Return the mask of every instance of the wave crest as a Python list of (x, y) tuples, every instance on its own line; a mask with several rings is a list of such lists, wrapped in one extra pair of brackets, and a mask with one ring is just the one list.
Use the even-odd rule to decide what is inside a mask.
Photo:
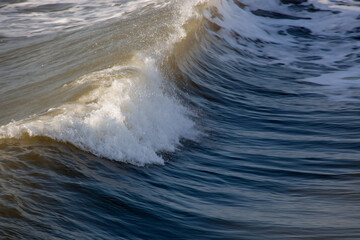
[(80, 79), (77, 83), (84, 84), (96, 84), (95, 89), (74, 103), (65, 105), (59, 108), (49, 110), (47, 114), (38, 117), (10, 123), (0, 128), (0, 138), (20, 138), (27, 134), (32, 137), (39, 136), (45, 136), (58, 141), (70, 143), (82, 149), (98, 156), (142, 166), (146, 164), (163, 164), (164, 160), (158, 153), (162, 151), (174, 151), (179, 144), (180, 138), (194, 139), (196, 135), (195, 125), (190, 116), (190, 111), (182, 105), (176, 97), (166, 94), (162, 88), (162, 77), (155, 66), (155, 61), (147, 57), (141, 63), (137, 62), (137, 66), (130, 66), (124, 67), (116, 66), (112, 68), (90, 74)]

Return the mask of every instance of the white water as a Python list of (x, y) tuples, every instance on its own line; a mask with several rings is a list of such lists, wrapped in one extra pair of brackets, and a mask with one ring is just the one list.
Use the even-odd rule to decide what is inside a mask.
[[(232, 1), (225, 1), (218, 7), (222, 18), (207, 18), (222, 28), (217, 34), (233, 47), (252, 56), (245, 59), (241, 56), (228, 54), (221, 57), (226, 61), (240, 62), (245, 61), (267, 68), (271, 64), (280, 64), (287, 68), (302, 72), (305, 72), (313, 76), (302, 80), (306, 82), (311, 82), (322, 85), (310, 88), (306, 87), (300, 91), (323, 94), (334, 100), (347, 101), (359, 100), (360, 74), (358, 63), (360, 52), (360, 41), (354, 38), (360, 37), (360, 4), (350, 0), (346, 1), (310, 0), (299, 7), (289, 4), (283, 4), (279, 1), (255, 0), (242, 0), (244, 8), (240, 8)], [(295, 17), (308, 18), (306, 19), (279, 19), (254, 15), (251, 11), (255, 11), (259, 9)], [(293, 35), (286, 31), (291, 28), (304, 29), (309, 32), (309, 36)], [(306, 6), (312, 7), (318, 11), (306, 11)], [(234, 32), (245, 39), (235, 39)], [(319, 75), (323, 70), (323, 75)]]
[(46, 115), (10, 123), (0, 128), (0, 138), (19, 138), (24, 135), (35, 136), (45, 136), (59, 141), (71, 143), (80, 148), (101, 157), (130, 163), (142, 166), (150, 163), (163, 164), (164, 160), (158, 155), (158, 151), (175, 151), (181, 138), (194, 139), (197, 134), (194, 123), (190, 118), (191, 113), (176, 98), (165, 93), (162, 89), (162, 78), (155, 65), (154, 60), (145, 58), (136, 62), (136, 66), (122, 67), (118, 66), (98, 72), (92, 73), (80, 79), (75, 83), (63, 87), (74, 87), (78, 84), (91, 84), (97, 88), (74, 103), (65, 105), (55, 109), (51, 109)]
[(151, 4), (152, 9), (164, 7), (168, 2), (164, 0), (137, 0), (133, 1), (125, 0), (114, 0), (110, 1), (104, 0), (84, 0), (70, 1), (48, 0), (44, 1), (38, 0), (31, 0), (23, 2), (8, 4), (0, 9), (0, 36), (11, 37), (26, 37), (65, 31), (66, 30), (71, 30), (116, 18), (119, 19), (126, 19), (128, 15), (132, 13), (136, 10), (140, 10)]

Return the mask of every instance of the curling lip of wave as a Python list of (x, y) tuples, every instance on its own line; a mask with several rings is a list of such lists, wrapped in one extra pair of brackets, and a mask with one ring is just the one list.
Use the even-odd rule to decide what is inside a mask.
[[(163, 151), (175, 151), (181, 138), (195, 139), (197, 135), (194, 122), (190, 118), (191, 113), (174, 97), (164, 93), (161, 86), (162, 81), (161, 76), (155, 66), (154, 59), (145, 59), (143, 65), (144, 69), (137, 67), (122, 67), (118, 66), (88, 75), (81, 79), (82, 84), (89, 82), (101, 83), (99, 87), (92, 91), (90, 95), (82, 97), (77, 103), (65, 105), (57, 109), (52, 109), (45, 115), (16, 122), (0, 127), (0, 138), (20, 138), (27, 135), (32, 137), (37, 136), (45, 136), (59, 141), (71, 143), (80, 148), (98, 156), (142, 166), (146, 164), (163, 164), (165, 160), (157, 153)], [(124, 76), (124, 72), (130, 73), (131, 78)], [(63, 112), (52, 117), (54, 111)]]

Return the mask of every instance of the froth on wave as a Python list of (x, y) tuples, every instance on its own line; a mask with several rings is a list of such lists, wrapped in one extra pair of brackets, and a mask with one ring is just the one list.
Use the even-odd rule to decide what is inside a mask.
[(164, 151), (175, 151), (179, 145), (182, 138), (193, 139), (198, 135), (191, 117), (191, 112), (185, 107), (180, 102), (176, 97), (166, 93), (163, 88), (163, 79), (157, 68), (154, 59), (146, 58), (138, 61), (132, 66), (117, 66), (104, 70), (86, 75), (70, 86), (64, 87), (72, 87), (77, 84), (92, 84), (94, 89), (75, 102), (50, 110), (44, 115), (19, 121), (14, 121), (0, 128), (0, 138), (15, 138), (44, 136), (58, 141), (70, 143), (83, 150), (88, 151), (98, 156), (142, 166), (146, 164), (163, 164), (164, 160), (158, 153)]

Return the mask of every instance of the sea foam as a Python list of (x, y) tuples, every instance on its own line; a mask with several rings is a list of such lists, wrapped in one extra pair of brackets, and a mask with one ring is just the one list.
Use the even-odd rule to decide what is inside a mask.
[(75, 102), (58, 108), (49, 110), (47, 114), (25, 120), (12, 122), (0, 128), (0, 138), (20, 138), (27, 135), (32, 136), (44, 136), (58, 141), (70, 143), (83, 150), (88, 151), (98, 156), (142, 166), (146, 164), (163, 164), (164, 160), (158, 153), (162, 151), (174, 151), (179, 144), (180, 138), (194, 139), (196, 135), (195, 124), (190, 118), (191, 112), (183, 106), (177, 98), (166, 93), (162, 86), (162, 77), (155, 65), (155, 60), (146, 57), (141, 62), (137, 61), (135, 66), (117, 66), (101, 71), (92, 73), (81, 78), (74, 83), (63, 87), (73, 87), (77, 84), (92, 84), (95, 89)]

